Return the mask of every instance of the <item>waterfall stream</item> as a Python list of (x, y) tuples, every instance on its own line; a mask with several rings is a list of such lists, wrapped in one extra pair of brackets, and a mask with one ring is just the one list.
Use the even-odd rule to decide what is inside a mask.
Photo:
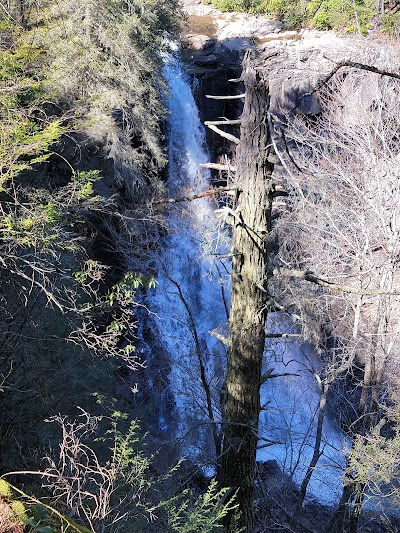
[[(159, 423), (161, 431), (170, 431), (181, 446), (181, 453), (199, 464), (211, 464), (216, 457), (205, 392), (201, 380), (201, 365), (204, 366), (205, 378), (210, 387), (213, 417), (220, 422), (219, 397), (226, 355), (224, 345), (208, 333), (228, 322), (221, 292), (221, 276), (213, 263), (207, 260), (205, 251), (220, 251), (224, 249), (214, 216), (215, 200), (202, 199), (175, 205), (168, 214), (170, 233), (166, 238), (160, 264), (157, 290), (149, 305), (156, 315), (152, 323), (170, 363), (169, 388), (174, 400), (174, 412), (172, 417), (162, 410)], [(310, 370), (310, 364), (318, 364), (310, 346), (300, 345), (298, 341), (270, 340), (265, 352), (265, 367), (274, 369), (275, 373), (297, 375), (270, 379), (262, 388), (261, 399), (266, 408), (260, 418), (260, 433), (277, 444), (260, 449), (257, 459), (261, 461), (276, 459), (283, 470), (297, 483), (301, 482), (313, 453), (316, 413), (319, 397), (315, 381)], [(188, 195), (206, 189), (210, 181), (209, 172), (198, 165), (209, 160), (204, 131), (188, 80), (176, 51), (165, 57), (164, 75), (169, 86), (168, 105), (170, 113), (169, 130), (169, 162), (168, 183), (170, 196)], [(325, 503), (332, 503), (337, 499), (343, 465), (342, 449), (345, 443), (340, 431), (326, 417), (324, 429), (324, 452), (309, 486), (309, 492)], [(286, 331), (292, 326), (278, 314), (271, 314), (266, 328), (270, 331)], [(323, 465), (320, 476), (318, 468)]]
[[(301, 484), (313, 455), (319, 404), (319, 392), (314, 375), (319, 369), (319, 362), (311, 346), (303, 343), (294, 337), (284, 339), (268, 339), (264, 355), (264, 369), (273, 369), (273, 373), (283, 375), (276, 378), (268, 379), (261, 389), (261, 406), (265, 405), (267, 409), (261, 413), (259, 428), (260, 434), (280, 443), (258, 451), (257, 459), (262, 461), (274, 458), (283, 470), (296, 484)], [(316, 497), (321, 503), (332, 504), (340, 497), (342, 485), (340, 478), (345, 466), (345, 458), (343, 451), (350, 445), (347, 439), (330, 417), (328, 411), (324, 420), (321, 446), (322, 454), (313, 473), (308, 489), (309, 497)], [(274, 333), (297, 333), (295, 329), (288, 318), (280, 313), (269, 313), (267, 331)]]
[[(221, 250), (214, 214), (215, 200), (201, 199), (192, 202), (180, 203), (170, 209), (168, 220), (170, 230), (160, 262), (157, 290), (150, 307), (160, 317), (153, 321), (164, 349), (170, 361), (169, 386), (174, 396), (176, 425), (175, 438), (182, 441), (183, 455), (195, 461), (212, 462), (215, 457), (211, 426), (204, 388), (201, 379), (201, 365), (204, 370), (204, 378), (210, 387), (212, 412), (215, 419), (219, 421), (219, 391), (225, 357), (225, 351), (222, 344), (208, 333), (227, 319), (221, 294), (220, 275), (214, 266), (206, 259), (211, 250)], [(169, 150), (168, 187), (171, 196), (189, 195), (206, 189), (210, 182), (210, 172), (198, 165), (209, 160), (205, 140), (205, 134), (189, 82), (179, 58), (179, 53), (165, 55), (164, 76), (169, 86), (168, 105), (170, 115), (168, 136)], [(166, 416), (162, 418), (160, 426), (167, 430)]]

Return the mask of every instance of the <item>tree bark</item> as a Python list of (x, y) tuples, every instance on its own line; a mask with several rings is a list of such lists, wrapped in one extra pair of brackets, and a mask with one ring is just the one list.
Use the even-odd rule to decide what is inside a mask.
[[(244, 78), (246, 97), (240, 132), (240, 143), (237, 149), (237, 165), (238, 187), (232, 239), (232, 299), (229, 323), (230, 327), (226, 384), (223, 406), (223, 450), (219, 473), (222, 486), (230, 487), (235, 491), (240, 513), (240, 530), (249, 533), (253, 531), (253, 515), (252, 504), (260, 407), (260, 391), (262, 362), (265, 340), (265, 326), (267, 314), (267, 238), (270, 228), (272, 193), (271, 175), (274, 167), (267, 159), (270, 151), (271, 142), (267, 121), (269, 102), (268, 85), (250, 65), (248, 58), (244, 66)], [(225, 529), (233, 532), (230, 515), (225, 520)]]

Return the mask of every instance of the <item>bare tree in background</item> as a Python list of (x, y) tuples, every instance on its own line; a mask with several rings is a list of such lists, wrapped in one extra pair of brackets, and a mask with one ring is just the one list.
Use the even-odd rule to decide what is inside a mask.
[[(277, 226), (280, 247), (278, 259), (283, 267), (280, 282), (287, 305), (296, 307), (302, 323), (305, 336), (318, 347), (332, 346), (330, 366), (341, 374), (350, 373), (357, 389), (354, 395), (356, 399), (355, 414), (345, 429), (352, 438), (366, 438), (373, 432), (379, 432), (384, 423), (380, 405), (398, 360), (399, 342), (399, 326), (397, 318), (400, 302), (399, 289), (400, 172), (399, 137), (400, 125), (399, 82), (368, 73), (349, 70), (323, 91), (321, 98), (324, 109), (322, 117), (311, 121), (302, 117), (296, 119), (289, 125), (286, 137), (297, 168), (287, 177), (289, 192), (288, 211)], [(358, 482), (356, 472), (349, 466), (345, 472), (342, 499), (327, 529), (331, 532), (356, 532), (367, 482)], [(303, 283), (307, 281), (325, 280), (346, 290), (335, 292)], [(347, 457), (351, 465), (352, 447)]]

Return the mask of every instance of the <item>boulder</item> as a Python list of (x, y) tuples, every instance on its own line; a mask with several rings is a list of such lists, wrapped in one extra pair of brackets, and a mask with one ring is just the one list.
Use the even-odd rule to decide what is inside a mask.
[(215, 22), (217, 29), (218, 39), (222, 40), (238, 38), (261, 38), (266, 35), (282, 30), (282, 23), (277, 20), (270, 20), (263, 16), (258, 16), (239, 13), (232, 13), (228, 14), (224, 13), (215, 20)]
[(187, 46), (191, 48), (196, 51), (205, 50), (213, 46), (214, 42), (210, 37), (206, 35), (192, 34), (187, 34), (185, 39)]
[(255, 48), (256, 47), (252, 44), (251, 39), (239, 37), (235, 38), (229, 38), (224, 40), (222, 45), (226, 48), (231, 51), (244, 51)]
[(262, 477), (279, 477), (282, 473), (277, 461), (273, 459), (269, 460), (263, 461), (257, 461), (256, 465), (257, 469), (257, 473)]
[(310, 78), (303, 79), (298, 76), (292, 78), (289, 76), (285, 79), (273, 79), (270, 81), (271, 99), (271, 111), (278, 116), (282, 113), (290, 115), (298, 110), (307, 115), (316, 115), (322, 111), (317, 93), (303, 97), (303, 95), (309, 92), (316, 85), (319, 80), (310, 75)]
[(218, 57), (214, 54), (210, 54), (208, 55), (201, 55), (194, 58), (193, 63), (198, 66), (204, 66), (202, 67), (208, 66), (212, 66), (218, 63)]

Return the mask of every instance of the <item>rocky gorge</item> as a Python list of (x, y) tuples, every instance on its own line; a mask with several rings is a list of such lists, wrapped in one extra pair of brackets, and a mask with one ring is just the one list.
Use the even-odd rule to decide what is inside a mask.
[[(243, 93), (242, 62), (250, 50), (253, 63), (269, 85), (270, 101), (269, 114), (284, 129), (291, 118), (299, 115), (317, 117), (322, 113), (318, 92), (313, 90), (324, 80), (330, 77), (340, 63), (369, 64), (383, 70), (399, 71), (399, 57), (397, 47), (379, 36), (359, 37), (312, 30), (291, 31), (285, 29), (280, 21), (272, 21), (265, 18), (235, 13), (225, 14), (201, 3), (185, 2), (187, 17), (182, 34), (183, 55), (203, 122), (219, 120), (224, 131), (237, 136), (238, 132), (234, 124), (224, 127), (223, 122), (238, 120), (242, 112), (241, 98), (231, 98)], [(290, 519), (291, 500), (296, 501), (296, 489), (282, 473), (274, 461), (259, 463), (260, 474), (265, 479), (260, 484), (260, 490), (273, 480), (286, 483), (286, 499), (284, 503), (277, 501), (275, 493), (268, 490), (268, 495), (276, 501), (270, 503), (272, 509), (277, 509), (274, 519), (281, 524), (288, 520), (287, 528), (295, 527)], [(217, 165), (235, 164), (235, 143), (228, 136), (221, 135), (212, 130), (206, 132), (212, 162)], [(319, 531), (317, 522), (330, 512), (317, 502), (308, 502), (302, 520), (301, 531)], [(275, 165), (275, 177), (279, 180), (286, 170), (284, 146), (275, 146), (275, 153), (269, 156)], [(215, 169), (213, 178), (223, 184), (225, 177)], [(374, 521), (372, 531), (380, 531), (380, 526)]]
[[(241, 92), (240, 78), (243, 58), (249, 50), (253, 55), (255, 64), (268, 80), (270, 95), (270, 113), (284, 124), (288, 117), (298, 113), (315, 117), (322, 112), (317, 91), (303, 97), (311, 91), (334, 70), (337, 64), (344, 61), (373, 65), (385, 70), (397, 70), (400, 63), (397, 45), (377, 34), (366, 37), (343, 35), (331, 31), (305, 30), (287, 30), (281, 21), (243, 13), (224, 13), (215, 8), (196, 0), (184, 0), (183, 5), (185, 16), (181, 34), (182, 52), (189, 76), (194, 80), (193, 89), (203, 123), (221, 117), (236, 119), (242, 111), (243, 100), (212, 100), (206, 95), (234, 95)], [(234, 158), (234, 145), (207, 128), (207, 141), (213, 157), (213, 162), (219, 163)], [(213, 170), (213, 177), (217, 179), (218, 173)], [(274, 161), (281, 165), (278, 157)]]
[[(219, 11), (207, 0), (183, 0), (184, 17), (177, 2), (77, 0), (71, 4), (45, 0), (43, 11), (30, 2), (8, 1), (9, 12), (0, 4), (0, 58), (1, 248), (0, 467), (0, 531), (56, 531), (191, 532), (220, 531), (321, 533), (392, 532), (398, 529), (391, 501), (399, 502), (400, 396), (400, 348), (398, 279), (400, 215), (399, 158), (400, 103), (398, 81), (384, 77), (390, 71), (399, 78), (400, 59), (396, 43), (371, 31), (366, 37), (286, 27), (284, 21), (244, 13)], [(229, 508), (232, 493), (240, 509), (235, 518)], [(27, 503), (22, 514), (11, 512), (14, 503)]]
[[(317, 95), (312, 95), (304, 99), (300, 96), (315, 86), (341, 61), (349, 61), (367, 64), (396, 71), (399, 64), (398, 45), (384, 37), (373, 34), (366, 37), (343, 35), (330, 31), (306, 30), (286, 30), (281, 21), (269, 19), (265, 17), (240, 13), (224, 13), (200, 2), (185, 0), (183, 4), (186, 17), (181, 35), (182, 42), (189, 67), (188, 72), (203, 83), (210, 79), (226, 81), (225, 70), (228, 75), (236, 73), (241, 70), (241, 62), (246, 51), (253, 49), (257, 57), (257, 65), (268, 75), (271, 97), (271, 112), (275, 115), (290, 113), (296, 111), (312, 115), (320, 112)], [(218, 89), (217, 81), (208, 82), (203, 91), (196, 87), (196, 93), (200, 98), (205, 90)], [(206, 117), (211, 115), (202, 99), (199, 107)], [(226, 89), (232, 90), (232, 86), (227, 84)]]

